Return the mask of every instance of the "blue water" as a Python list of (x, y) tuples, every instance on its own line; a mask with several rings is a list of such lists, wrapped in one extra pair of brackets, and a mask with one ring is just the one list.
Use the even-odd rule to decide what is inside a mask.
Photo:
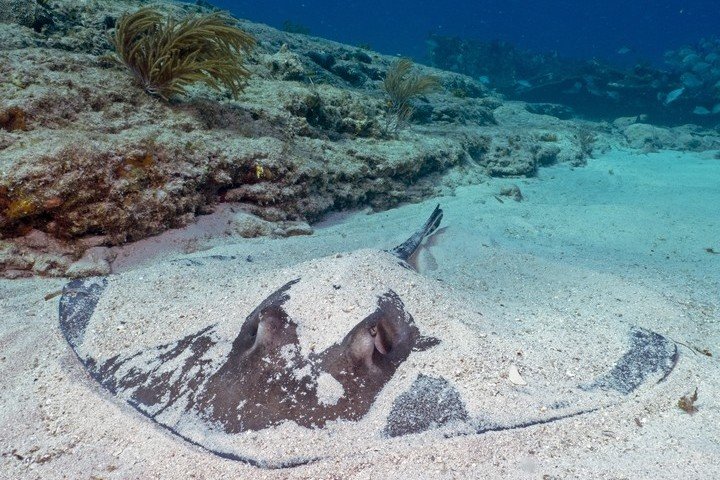
[(264, 2), (244, 0), (219, 0), (212, 2), (217, 6), (229, 10), (240, 17), (280, 28), (285, 20), (305, 26), (315, 35), (351, 44), (365, 44), (383, 53), (407, 55), (421, 61), (427, 53), (426, 41), (430, 33), (482, 40), (505, 40), (520, 47), (541, 51), (556, 51), (559, 55), (579, 58), (599, 58), (626, 64), (640, 59), (660, 63), (664, 51), (693, 43), (704, 37), (720, 34), (720, 0), (659, 0), (655, 1), (621, 0), (555, 0), (533, 1), (511, 0), (448, 1), (410, 0), (379, 1), (283, 0)]

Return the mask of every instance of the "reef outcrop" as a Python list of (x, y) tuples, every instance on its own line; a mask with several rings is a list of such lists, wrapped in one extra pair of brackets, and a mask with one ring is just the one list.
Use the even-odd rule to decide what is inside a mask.
[[(359, 48), (240, 20), (238, 25), (256, 38), (259, 44), (247, 61), (251, 76), (238, 100), (202, 86), (191, 86), (185, 96), (166, 101), (149, 95), (133, 83), (131, 75), (109, 60), (108, 33), (121, 13), (138, 8), (141, 2), (96, 2), (81, 5), (60, 0), (37, 8), (33, 22), (3, 17), (0, 26), (0, 186), (0, 273), (13, 277), (32, 274), (63, 275), (78, 260), (103, 257), (106, 249), (192, 223), (197, 216), (211, 212), (219, 202), (233, 202), (263, 222), (299, 224), (315, 221), (328, 212), (362, 206), (384, 209), (480, 181), (488, 175), (528, 176), (543, 166), (564, 161), (580, 166), (595, 148), (607, 148), (612, 142), (604, 138), (618, 127), (561, 119), (518, 102), (506, 102), (471, 77), (418, 65), (418, 72), (438, 76), (443, 88), (416, 101), (409, 126), (396, 133), (386, 130), (387, 101), (381, 88), (385, 72), (395, 58)], [(257, 235), (296, 235), (296, 228), (257, 228)], [(199, 11), (198, 5), (163, 4), (170, 11)]]

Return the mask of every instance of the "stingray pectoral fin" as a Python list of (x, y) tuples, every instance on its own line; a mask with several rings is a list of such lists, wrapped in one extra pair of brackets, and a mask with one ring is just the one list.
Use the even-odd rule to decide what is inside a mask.
[(387, 423), (383, 432), (386, 437), (393, 437), (418, 433), (453, 423), (460, 424), (468, 421), (468, 414), (457, 390), (445, 379), (431, 377), (421, 373), (408, 390), (395, 399), (392, 409), (387, 419)]
[(614, 392), (626, 396), (644, 386), (650, 387), (664, 380), (672, 371), (678, 360), (678, 352), (676, 344), (659, 334), (642, 328), (634, 327), (629, 330), (627, 349), (610, 370), (589, 383), (578, 385), (579, 390), (587, 392), (592, 400), (590, 404), (581, 407), (565, 402), (556, 402), (559, 407), (554, 414), (534, 419), (530, 418), (514, 424), (500, 424), (480, 421), (476, 428), (476, 433), (524, 428), (536, 425), (545, 424), (593, 412), (617, 403), (617, 398), (607, 394)]
[(74, 349), (82, 343), (87, 326), (94, 312), (100, 298), (107, 285), (107, 279), (103, 277), (92, 277), (94, 278), (79, 279), (69, 282), (63, 289), (59, 305), (59, 320), (61, 331), (69, 343)]
[(679, 358), (677, 347), (673, 342), (659, 334), (642, 328), (634, 327), (630, 330), (629, 341), (629, 348), (616, 363), (610, 371), (596, 379), (591, 383), (579, 386), (584, 390), (613, 390), (624, 395), (628, 395), (644, 384), (649, 382), (658, 383), (665, 379), (673, 369)]
[(420, 336), (416, 341), (413, 347), (413, 351), (419, 352), (427, 350), (440, 344), (441, 340), (435, 337), (427, 336)]

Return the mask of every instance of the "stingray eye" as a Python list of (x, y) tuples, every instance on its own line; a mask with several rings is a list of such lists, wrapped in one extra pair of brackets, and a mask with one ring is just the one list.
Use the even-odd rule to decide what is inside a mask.
[(260, 315), (259, 318), (255, 319), (255, 321), (250, 324), (248, 334), (249, 338), (254, 339), (257, 337), (258, 332), (262, 319)]
[(375, 349), (381, 354), (385, 355), (391, 351), (392, 347), (392, 340), (390, 332), (381, 324), (371, 327), (370, 332), (374, 339)]
[(254, 339), (256, 343), (261, 340), (266, 329), (265, 323), (263, 322), (258, 322), (254, 330), (252, 338)]
[(360, 324), (354, 329), (350, 338), (349, 351), (350, 356), (355, 362), (369, 365), (378, 362), (392, 361), (398, 352), (402, 352), (403, 342), (407, 342), (406, 328), (403, 324), (397, 325), (387, 318), (377, 315), (376, 318), (366, 320), (367, 323)]
[(262, 342), (262, 338), (265, 330), (264, 326), (264, 322), (262, 318), (258, 318), (256, 321), (250, 324), (247, 334), (247, 348), (253, 348), (258, 345)]

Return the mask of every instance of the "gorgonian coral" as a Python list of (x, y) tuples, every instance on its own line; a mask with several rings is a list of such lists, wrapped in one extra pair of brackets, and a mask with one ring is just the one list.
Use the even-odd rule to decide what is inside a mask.
[(441, 85), (437, 76), (412, 74), (413, 62), (404, 58), (398, 60), (388, 68), (383, 84), (383, 88), (388, 96), (388, 130), (395, 132), (408, 121), (413, 112), (412, 99), (438, 89)]
[(138, 82), (147, 92), (166, 99), (174, 94), (182, 94), (190, 83), (201, 82), (219, 91), (223, 86), (229, 89), (235, 98), (240, 93), (245, 79), (249, 76), (249, 72), (243, 65), (245, 54), (256, 44), (253, 37), (235, 26), (233, 18), (223, 13), (216, 13), (192, 15), (180, 20), (162, 14), (151, 6), (125, 15), (118, 20), (112, 40), (119, 58), (132, 73)]

